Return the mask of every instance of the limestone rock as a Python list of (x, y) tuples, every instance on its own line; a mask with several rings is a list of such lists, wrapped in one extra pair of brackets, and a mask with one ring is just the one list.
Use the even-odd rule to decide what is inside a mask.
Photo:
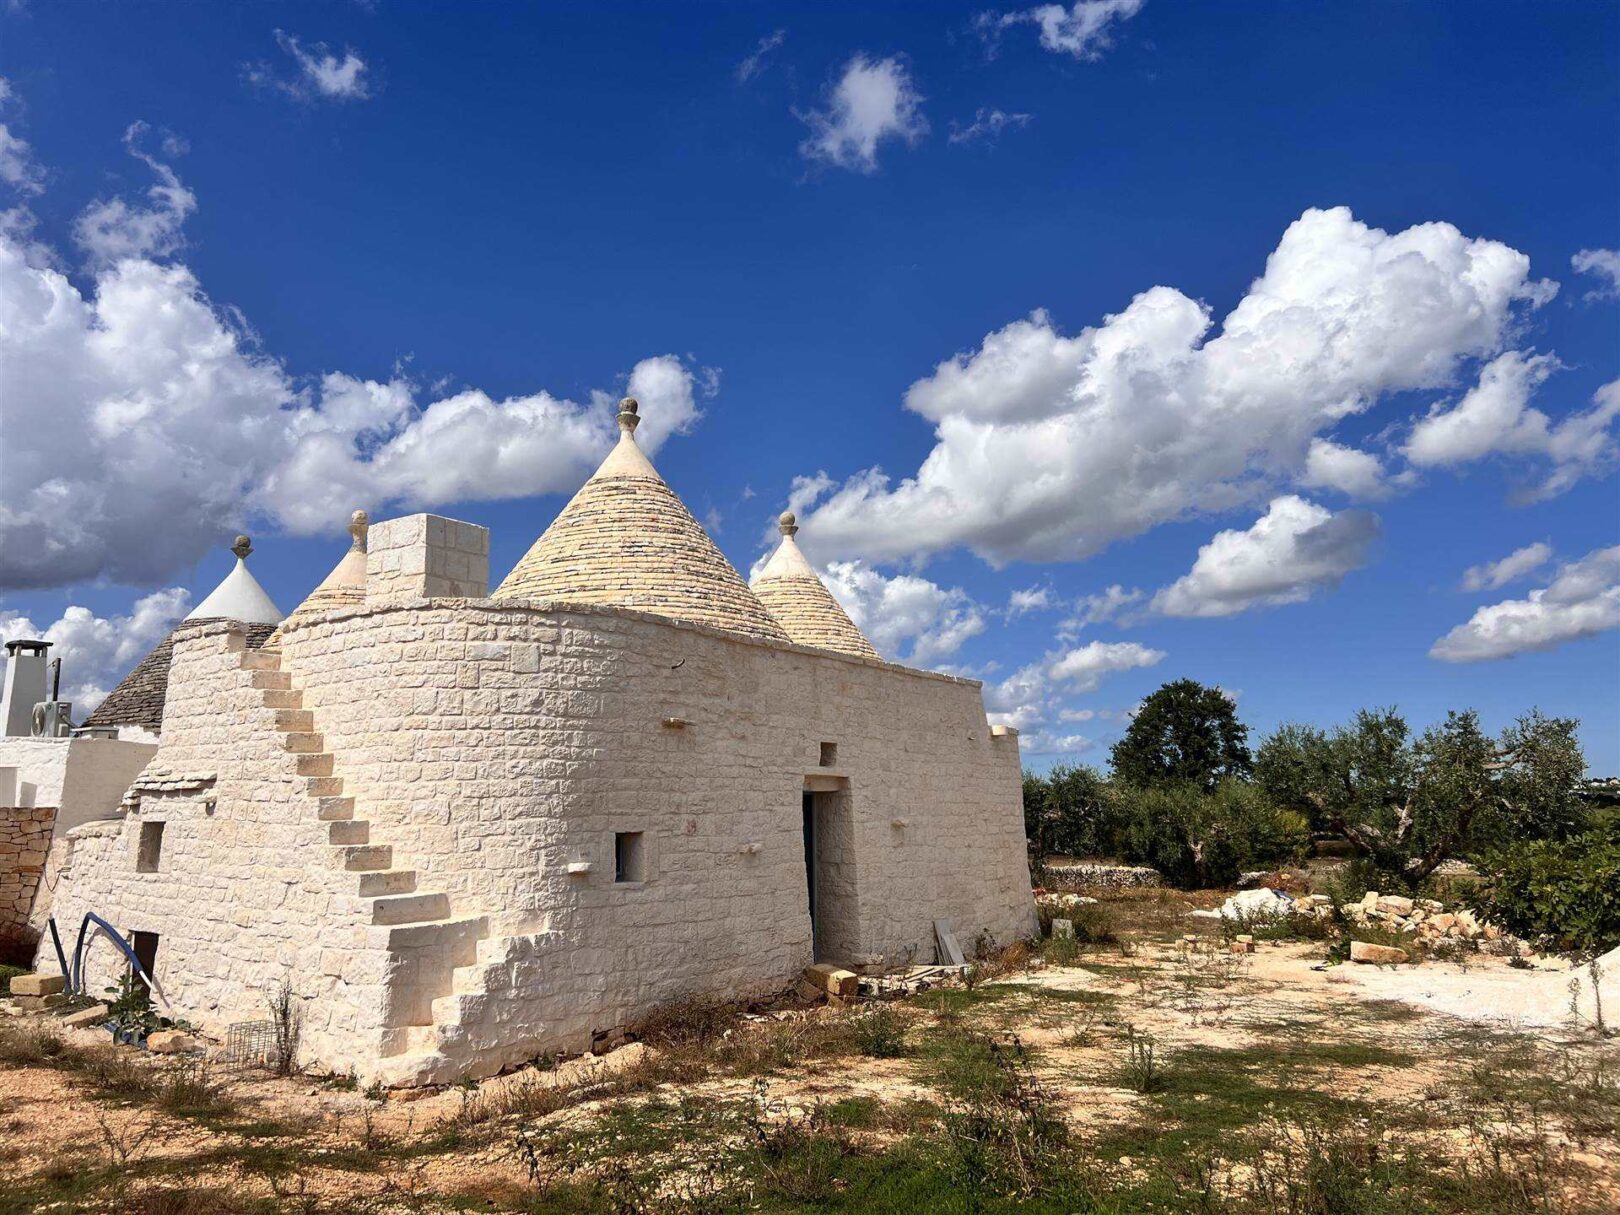
[(54, 995), (65, 991), (66, 981), (64, 976), (47, 974), (24, 974), (12, 978), (10, 982), (10, 991), (13, 996), (40, 997)]
[(15, 1001), (20, 1010), (26, 1013), (44, 1012), (66, 1003), (67, 997), (60, 992), (41, 996), (15, 996)]
[(1051, 935), (1053, 939), (1064, 938), (1075, 938), (1075, 927), (1072, 919), (1054, 918), (1051, 923)]
[(1352, 962), (1371, 964), (1400, 964), (1409, 961), (1407, 951), (1396, 947), (1379, 945), (1361, 941), (1352, 941), (1350, 956)]
[(1386, 895), (1378, 898), (1375, 904), (1377, 910), (1390, 915), (1405, 916), (1411, 914), (1414, 908), (1414, 900), (1402, 896)]
[(826, 963), (818, 963), (806, 968), (803, 973), (803, 977), (820, 991), (828, 995), (851, 1000), (856, 996), (858, 987), (858, 976), (853, 972)]
[(91, 1027), (100, 1024), (109, 1016), (109, 1008), (104, 1004), (99, 1003), (92, 1006), (67, 1015), (61, 1018), (59, 1024), (65, 1028), (75, 1029)]

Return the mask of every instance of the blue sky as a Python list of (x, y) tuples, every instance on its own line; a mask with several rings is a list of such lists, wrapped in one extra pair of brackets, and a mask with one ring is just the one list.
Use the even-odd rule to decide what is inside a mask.
[(230, 535), (253, 532), (255, 572), (288, 610), (341, 555), (346, 512), (430, 509), (492, 527), (492, 575), (503, 576), (601, 456), (612, 398), (635, 388), (660, 469), (745, 573), (791, 501), (806, 549), (887, 655), (982, 677), (992, 711), (1022, 727), (1028, 763), (1102, 759), (1133, 703), (1164, 680), (1186, 675), (1229, 688), (1257, 733), (1286, 720), (1338, 722), (1362, 706), (1397, 704), (1419, 725), (1471, 705), (1495, 728), (1532, 706), (1578, 717), (1594, 771), (1620, 771), (1620, 502), (1614, 474), (1620, 343), (1620, 10), (1609, 4), (1202, 5), (1104, 0), (1045, 10), (977, 5), (48, 5), (32, 0), (0, 14), (0, 253), (0, 626), (52, 630), (86, 704), (228, 568)]

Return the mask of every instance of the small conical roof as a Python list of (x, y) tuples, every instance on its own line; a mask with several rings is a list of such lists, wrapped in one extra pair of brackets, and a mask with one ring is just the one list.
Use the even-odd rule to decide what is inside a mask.
[(790, 640), (636, 444), (633, 433), (639, 420), (637, 402), (627, 397), (619, 406), (619, 443), (492, 595), (495, 600), (528, 598), (623, 606), (776, 641)]
[(252, 550), (248, 536), (238, 536), (232, 550), (238, 558), (235, 566), (208, 597), (199, 604), (132, 669), (85, 720), (84, 726), (105, 727), (133, 726), (157, 733), (162, 723), (175, 634), (181, 627), (205, 621), (234, 620), (246, 625), (246, 643), (251, 649), (264, 645), (283, 616), (245, 565), (245, 558)]
[[(298, 605), (282, 624), (337, 608), (364, 605), (366, 594), (368, 516), (365, 511), (358, 510), (353, 513), (348, 529), (351, 536), (351, 545), (337, 564), (320, 584)], [(278, 641), (282, 629), (278, 628), (272, 642)]]
[(797, 523), (793, 513), (784, 513), (778, 521), (782, 537), (779, 547), (751, 582), (751, 589), (795, 643), (830, 650), (861, 658), (877, 659), (881, 657), (824, 584), (796, 544)]
[(188, 614), (185, 620), (226, 619), (248, 623), (277, 624), (285, 617), (246, 566), (245, 559), (253, 550), (248, 536), (238, 536), (231, 550), (238, 557), (235, 566), (209, 595)]

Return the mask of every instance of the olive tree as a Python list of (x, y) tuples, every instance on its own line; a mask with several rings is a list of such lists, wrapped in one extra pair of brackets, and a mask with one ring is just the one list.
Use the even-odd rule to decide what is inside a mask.
[(1315, 827), (1340, 833), (1380, 868), (1415, 883), (1430, 875), (1441, 862), (1513, 837), (1562, 838), (1581, 827), (1586, 817), (1575, 791), (1585, 766), (1572, 719), (1548, 718), (1533, 710), (1493, 739), (1485, 733), (1475, 712), (1449, 712), (1445, 721), (1413, 740), (1404, 718), (1394, 709), (1359, 712), (1351, 724), (1324, 731), (1301, 725), (1284, 725), (1262, 743), (1256, 763), (1256, 778), (1273, 801), (1304, 812)]

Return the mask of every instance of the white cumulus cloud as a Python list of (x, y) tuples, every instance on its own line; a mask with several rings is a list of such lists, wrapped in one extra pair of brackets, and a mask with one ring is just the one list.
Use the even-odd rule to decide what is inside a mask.
[(1011, 26), (1026, 24), (1037, 26), (1041, 46), (1048, 51), (1065, 54), (1081, 60), (1097, 60), (1112, 44), (1113, 27), (1134, 17), (1143, 7), (1145, 0), (1077, 0), (1069, 6), (1053, 3), (1039, 5), (1028, 9), (1001, 13), (989, 12), (980, 15), (976, 23), (982, 34), (991, 40)]
[[(305, 383), (254, 344), (234, 310), (215, 304), (185, 265), (155, 260), (180, 234), (131, 206), (115, 213), (99, 202), (80, 234), (96, 263), (85, 291), (56, 267), (56, 258), (15, 228), (0, 224), (0, 362), (7, 380), (0, 404), (8, 470), (0, 480), (0, 590), (60, 586), (95, 577), (149, 586), (191, 565), (210, 545), (257, 520), (298, 533), (339, 528), (352, 509), (417, 508), (574, 490), (616, 438), (614, 393), (599, 392), (580, 403), (540, 391), (499, 399), (473, 388), (426, 400), (418, 386), (398, 375), (382, 381), (337, 371)], [(637, 435), (649, 450), (696, 421), (700, 375), (673, 354), (643, 359), (628, 373), (628, 390), (642, 398), (644, 422)], [(178, 185), (159, 174), (162, 197), (149, 210), (175, 209)], [(145, 161), (138, 129), (130, 137), (134, 153)]]
[(1499, 560), (1468, 568), (1462, 577), (1462, 588), (1468, 591), (1493, 590), (1525, 577), (1545, 565), (1552, 558), (1553, 550), (1546, 542), (1536, 542), (1520, 548)]
[(1582, 477), (1611, 465), (1618, 454), (1613, 422), (1620, 413), (1620, 381), (1609, 382), (1596, 392), (1592, 409), (1569, 414), (1557, 423), (1529, 403), (1533, 394), (1559, 367), (1556, 357), (1509, 350), (1485, 365), (1476, 384), (1454, 405), (1439, 405), (1415, 425), (1403, 451), (1409, 461), (1418, 467), (1454, 467), (1497, 455), (1528, 457), (1550, 462), (1552, 467), (1535, 491), (1544, 498), (1562, 492)]
[(1312, 439), (1306, 454), (1306, 462), (1298, 483), (1308, 488), (1331, 489), (1356, 498), (1377, 498), (1387, 493), (1385, 469), (1379, 457), (1371, 453), (1319, 437)]
[(985, 631), (985, 611), (960, 588), (946, 588), (920, 576), (905, 574), (888, 577), (859, 562), (833, 562), (820, 571), (823, 581), (855, 623), (882, 654), (912, 666), (930, 666), (956, 652), (967, 639)]
[[(36, 159), (29, 143), (12, 131), (7, 123), (0, 122), (0, 182), (22, 196), (34, 196), (44, 190), (44, 171)], [(4, 109), (14, 100), (15, 94), (8, 80), (0, 76), (0, 109)]]
[(1567, 642), (1620, 627), (1620, 545), (1594, 551), (1582, 559), (1563, 565), (1548, 587), (1530, 591), (1526, 597), (1479, 608), (1468, 621), (1452, 629), (1429, 649), (1429, 657), (1454, 663), (1496, 660), (1553, 648)]
[(935, 445), (915, 474), (898, 481), (872, 467), (835, 484), (823, 474), (798, 483), (803, 539), (829, 557), (862, 556), (881, 563), (965, 546), (990, 562), (1077, 560), (1169, 521), (1268, 499), (1304, 472), (1311, 442), (1390, 393), (1447, 386), (1466, 360), (1495, 355), (1525, 308), (1550, 299), (1552, 286), (1531, 279), (1528, 257), (1500, 243), (1466, 236), (1448, 223), (1428, 223), (1391, 234), (1358, 222), (1346, 208), (1307, 211), (1287, 229), (1260, 276), (1214, 334), (1209, 308), (1170, 287), (1151, 287), (1097, 327), (1067, 337), (1043, 311), (988, 334), (977, 349), (946, 360), (907, 391), (906, 407), (935, 423)]
[(191, 608), (190, 594), (181, 588), (167, 588), (137, 599), (127, 616), (100, 617), (85, 606), (68, 606), (58, 620), (42, 628), (25, 616), (0, 608), (0, 640), (43, 639), (54, 643), (49, 657), (62, 659), (62, 699), (73, 702), (75, 721), (81, 721), (96, 707), (121, 677), (147, 654)]
[(877, 59), (858, 53), (850, 59), (837, 81), (830, 86), (824, 107), (799, 116), (811, 132), (800, 145), (800, 154), (808, 159), (869, 174), (878, 171), (878, 151), (885, 142), (897, 140), (911, 145), (927, 134), (928, 124), (921, 111), (922, 99), (905, 64), (897, 57)]
[(1620, 297), (1620, 250), (1601, 248), (1581, 249), (1571, 257), (1572, 270), (1595, 277), (1600, 285), (1586, 293), (1586, 299), (1591, 300)]
[(1265, 514), (1248, 529), (1219, 531), (1200, 551), (1190, 572), (1155, 595), (1151, 607), (1162, 614), (1181, 617), (1219, 617), (1237, 614), (1250, 608), (1302, 602), (1320, 589), (1334, 586), (1348, 573), (1364, 565), (1379, 529), (1377, 517), (1357, 511), (1335, 513), (1292, 494), (1274, 498)]
[(1063, 706), (1063, 700), (1070, 696), (1093, 692), (1112, 674), (1155, 666), (1167, 656), (1164, 652), (1135, 642), (1097, 643), (1052, 651), (997, 683), (985, 685), (984, 694), (989, 720), (1021, 731), (1020, 749), (1032, 754), (1068, 753), (1086, 749), (1091, 741), (1083, 736), (1065, 734), (1053, 728), (1055, 723), (1067, 724), (1106, 715), (1097, 711)]
[[(82, 212), (74, 223), (74, 239), (93, 265), (109, 266), (129, 257), (139, 259), (169, 256), (183, 246), (183, 224), (197, 207), (196, 195), (183, 184), (171, 166), (145, 150), (142, 142), (152, 133), (148, 124), (137, 121), (127, 128), (122, 139), (129, 155), (145, 164), (158, 180), (147, 190), (147, 204), (131, 203), (120, 197), (98, 200)], [(171, 155), (184, 149), (172, 136), (165, 140), (166, 149)]]

